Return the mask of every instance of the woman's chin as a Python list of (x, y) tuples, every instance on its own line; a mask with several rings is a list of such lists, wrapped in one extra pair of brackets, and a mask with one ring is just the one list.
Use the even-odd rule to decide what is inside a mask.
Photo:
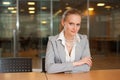
[(75, 36), (76, 34), (77, 33), (72, 33), (71, 36)]

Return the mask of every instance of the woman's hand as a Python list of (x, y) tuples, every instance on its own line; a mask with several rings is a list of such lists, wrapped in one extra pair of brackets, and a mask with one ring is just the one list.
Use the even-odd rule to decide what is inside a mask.
[(79, 66), (85, 64), (89, 64), (87, 65), (92, 66), (92, 60), (91, 59), (93, 58), (89, 57), (84, 57), (86, 58), (83, 58), (80, 60), (76, 62), (73, 62), (73, 66)]

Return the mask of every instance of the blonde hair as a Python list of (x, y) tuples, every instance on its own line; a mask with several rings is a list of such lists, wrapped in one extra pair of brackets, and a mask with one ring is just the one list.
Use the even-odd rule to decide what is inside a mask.
[[(61, 19), (65, 21), (68, 16), (72, 14), (75, 14), (81, 16), (81, 12), (78, 10), (73, 8), (68, 10), (67, 10), (63, 13), (62, 17), (63, 18)], [(64, 27), (60, 24), (59, 32), (60, 31), (62, 31)]]

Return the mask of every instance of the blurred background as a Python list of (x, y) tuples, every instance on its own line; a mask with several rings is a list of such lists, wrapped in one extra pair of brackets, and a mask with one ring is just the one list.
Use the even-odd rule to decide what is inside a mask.
[(41, 62), (41, 58), (45, 56), (45, 54), (48, 38), (49, 36), (58, 34), (59, 32), (59, 28), (61, 16), (65, 10), (73, 8), (75, 8), (81, 11), (82, 13), (82, 21), (81, 28), (79, 32), (79, 33), (87, 35), (89, 39), (91, 54), (93, 58), (93, 65), (92, 70), (99, 69), (120, 69), (120, 63), (119, 65), (120, 57), (120, 0), (0, 0), (0, 58), (9, 57), (32, 57), (33, 63), (33, 69), (40, 70), (42, 65)]

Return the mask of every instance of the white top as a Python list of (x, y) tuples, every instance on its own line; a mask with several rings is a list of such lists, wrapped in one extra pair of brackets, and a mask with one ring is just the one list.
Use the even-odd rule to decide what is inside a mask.
[(75, 58), (75, 52), (76, 42), (79, 41), (80, 43), (80, 39), (78, 35), (79, 34), (76, 34), (75, 39), (75, 41), (72, 48), (71, 52), (71, 56), (69, 56), (69, 53), (67, 48), (65, 44), (65, 41), (64, 30), (60, 32), (62, 33), (59, 34), (59, 36), (57, 40), (60, 40), (58, 39), (62, 40), (62, 44), (65, 46), (66, 58), (66, 62), (74, 62)]

